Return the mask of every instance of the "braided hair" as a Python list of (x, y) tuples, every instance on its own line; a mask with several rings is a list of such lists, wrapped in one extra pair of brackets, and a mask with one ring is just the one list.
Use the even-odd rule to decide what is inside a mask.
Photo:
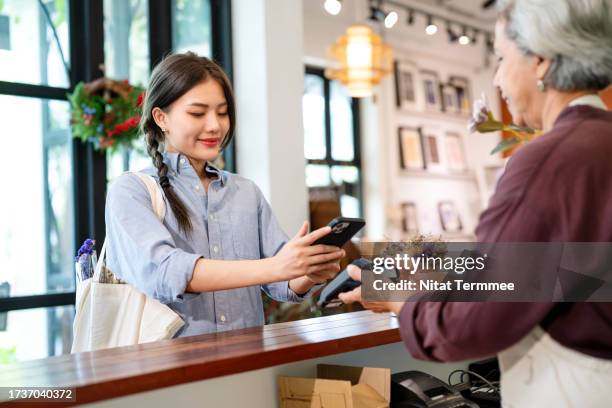
[(214, 62), (208, 58), (199, 56), (191, 52), (169, 55), (158, 64), (153, 71), (143, 104), (143, 112), (140, 124), (141, 130), (145, 137), (147, 152), (157, 170), (160, 185), (181, 229), (188, 234), (192, 232), (193, 228), (187, 208), (174, 191), (168, 175), (169, 168), (164, 162), (160, 148), (165, 140), (165, 134), (155, 121), (152, 112), (155, 106), (166, 112), (171, 104), (195, 86), (209, 79), (215, 80), (223, 90), (227, 105), (230, 127), (223, 139), (220, 146), (221, 149), (225, 148), (232, 140), (235, 128), (235, 104), (232, 89), (229, 80), (221, 68)]

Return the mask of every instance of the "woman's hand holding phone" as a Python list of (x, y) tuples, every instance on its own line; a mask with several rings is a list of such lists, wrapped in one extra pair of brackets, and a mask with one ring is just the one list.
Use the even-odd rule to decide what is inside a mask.
[(274, 265), (273, 271), (276, 281), (289, 280), (305, 276), (314, 283), (322, 283), (336, 275), (340, 270), (339, 262), (345, 256), (345, 251), (336, 246), (328, 245), (311, 245), (317, 240), (331, 232), (331, 228), (327, 226), (308, 233), (308, 221), (304, 223), (296, 235), (284, 245), (282, 249), (273, 257)]

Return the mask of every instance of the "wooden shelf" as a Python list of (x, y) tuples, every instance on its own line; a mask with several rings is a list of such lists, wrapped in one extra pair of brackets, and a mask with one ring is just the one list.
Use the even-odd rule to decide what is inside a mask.
[[(387, 314), (376, 314), (369, 311), (362, 311), (232, 331), (180, 338), (158, 342), (54, 357), (17, 363), (3, 367), (0, 373), (0, 383), (4, 387), (51, 387), (74, 388), (77, 403), (55, 402), (51, 405), (56, 407), (95, 402), (151, 390), (319, 357), (343, 353), (397, 342), (401, 341), (397, 319)], [(9, 401), (0, 401), (0, 405), (23, 407), (23, 402)]]

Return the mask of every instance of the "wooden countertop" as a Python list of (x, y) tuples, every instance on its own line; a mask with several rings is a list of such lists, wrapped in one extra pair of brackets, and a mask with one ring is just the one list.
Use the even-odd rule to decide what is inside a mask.
[[(376, 314), (369, 311), (362, 311), (251, 328), (175, 339), (158, 342), (70, 355), (65, 355), (18, 363), (3, 367), (0, 371), (0, 387), (56, 387), (75, 388), (76, 404), (89, 403), (170, 386), (314, 358), (348, 352), (401, 341), (396, 318), (386, 314)], [(0, 401), (1, 406), (25, 406), (15, 401)], [(53, 402), (54, 407), (70, 405), (66, 402)]]

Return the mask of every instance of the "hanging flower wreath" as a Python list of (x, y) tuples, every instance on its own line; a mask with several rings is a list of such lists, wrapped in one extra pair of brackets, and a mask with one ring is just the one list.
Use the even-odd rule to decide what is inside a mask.
[(118, 81), (106, 78), (100, 78), (89, 83), (80, 82), (68, 96), (71, 106), (72, 117), (71, 124), (73, 137), (78, 138), (85, 142), (90, 140), (98, 150), (115, 150), (120, 146), (131, 148), (133, 143), (139, 136), (139, 125), (145, 91), (142, 88), (130, 85), (127, 80), (123, 81)]

